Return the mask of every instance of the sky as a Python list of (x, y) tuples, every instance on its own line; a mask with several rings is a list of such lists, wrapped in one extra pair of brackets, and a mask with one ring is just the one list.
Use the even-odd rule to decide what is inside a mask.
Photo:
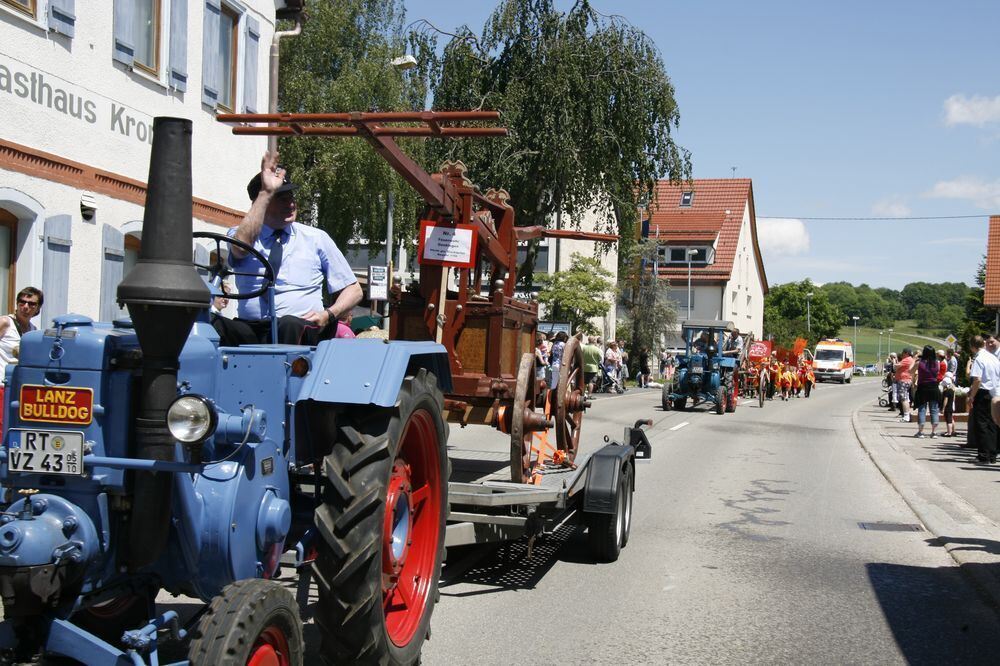
[[(685, 1), (591, 0), (598, 12), (619, 14), (655, 41), (675, 88), (681, 116), (675, 142), (692, 152), (694, 178), (721, 178), (735, 176), (752, 178), (758, 231), (767, 277), (771, 285), (810, 278), (817, 283), (840, 281), (898, 289), (912, 281), (974, 283), (975, 271), (985, 252), (988, 216), (1000, 211), (1000, 1), (850, 0), (807, 2), (800, 0), (689, 0)], [(478, 33), (497, 2), (493, 0), (405, 0), (408, 22), (424, 18), (445, 32), (465, 23)], [(938, 216), (976, 216), (963, 219), (921, 220), (809, 220), (804, 218), (933, 217)], [(557, 8), (569, 9), (571, 0), (556, 0)]]

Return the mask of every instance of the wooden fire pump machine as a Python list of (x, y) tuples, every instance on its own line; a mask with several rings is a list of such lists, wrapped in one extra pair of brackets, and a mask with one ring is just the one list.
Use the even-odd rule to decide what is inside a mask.
[(607, 242), (617, 241), (617, 235), (516, 226), (507, 191), (491, 188), (484, 194), (471, 183), (461, 162), (445, 163), (439, 173), (428, 174), (396, 145), (395, 137), (506, 137), (506, 127), (467, 127), (456, 123), (499, 120), (499, 112), (490, 111), (437, 112), (221, 114), (220, 122), (239, 123), (232, 132), (245, 135), (342, 137), (363, 137), (428, 203), (419, 229), (419, 282), (417, 288), (393, 294), (390, 338), (398, 340), (434, 340), (443, 344), (449, 355), (454, 390), (445, 396), (446, 419), (452, 423), (489, 425), (511, 436), (511, 481), (518, 483), (537, 483), (548, 468), (574, 466), (580, 439), (583, 414), (587, 406), (580, 337), (572, 336), (565, 346), (559, 373), (552, 387), (537, 377), (534, 349), (538, 317), (538, 303), (515, 297), (518, 242), (542, 238), (559, 238)]

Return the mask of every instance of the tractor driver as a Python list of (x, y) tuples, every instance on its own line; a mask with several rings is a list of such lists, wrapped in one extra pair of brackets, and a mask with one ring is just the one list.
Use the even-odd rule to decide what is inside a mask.
[(708, 331), (702, 331), (700, 335), (692, 344), (693, 350), (697, 353), (706, 353), (711, 345), (711, 339)]
[(727, 340), (723, 354), (725, 356), (739, 356), (742, 351), (743, 345), (743, 339), (738, 328), (734, 327)]
[[(293, 193), (296, 186), (289, 180), (284, 169), (277, 165), (277, 153), (265, 153), (261, 163), (261, 171), (249, 183), (246, 189), (253, 204), (239, 225), (229, 231), (229, 235), (250, 245), (269, 259), (275, 274), (275, 314), (278, 318), (278, 343), (315, 345), (321, 340), (332, 337), (339, 318), (352, 310), (362, 299), (363, 293), (350, 266), (330, 236), (322, 230), (296, 222), (297, 211)], [(223, 337), (222, 344), (262, 343), (269, 340), (270, 316), (266, 294), (258, 298), (238, 301), (238, 318), (232, 322), (231, 334)], [(236, 286), (241, 293), (253, 291), (262, 287), (264, 268), (259, 260), (233, 245), (230, 260), (235, 271), (257, 275), (236, 275)], [(333, 305), (323, 308), (322, 287), (325, 279), (329, 293), (334, 295)]]

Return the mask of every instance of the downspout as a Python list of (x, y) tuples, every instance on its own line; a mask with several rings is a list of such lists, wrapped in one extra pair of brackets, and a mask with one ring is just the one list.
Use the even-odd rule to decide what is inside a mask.
[[(303, 20), (301, 14), (296, 14), (294, 29), (286, 31), (276, 31), (272, 38), (269, 60), (269, 90), (268, 113), (273, 114), (278, 112), (278, 90), (279, 66), (280, 40), (285, 37), (293, 37), (301, 34)], [(267, 151), (273, 153), (277, 151), (277, 135), (269, 135)]]

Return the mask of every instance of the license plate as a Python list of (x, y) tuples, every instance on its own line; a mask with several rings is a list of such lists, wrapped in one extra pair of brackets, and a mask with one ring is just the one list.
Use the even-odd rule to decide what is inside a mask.
[(695, 374), (700, 374), (704, 372), (704, 368), (702, 367), (692, 367), (691, 372)]
[(8, 436), (8, 469), (12, 472), (64, 475), (83, 475), (84, 471), (83, 461), (84, 437), (83, 432), (12, 429)]

